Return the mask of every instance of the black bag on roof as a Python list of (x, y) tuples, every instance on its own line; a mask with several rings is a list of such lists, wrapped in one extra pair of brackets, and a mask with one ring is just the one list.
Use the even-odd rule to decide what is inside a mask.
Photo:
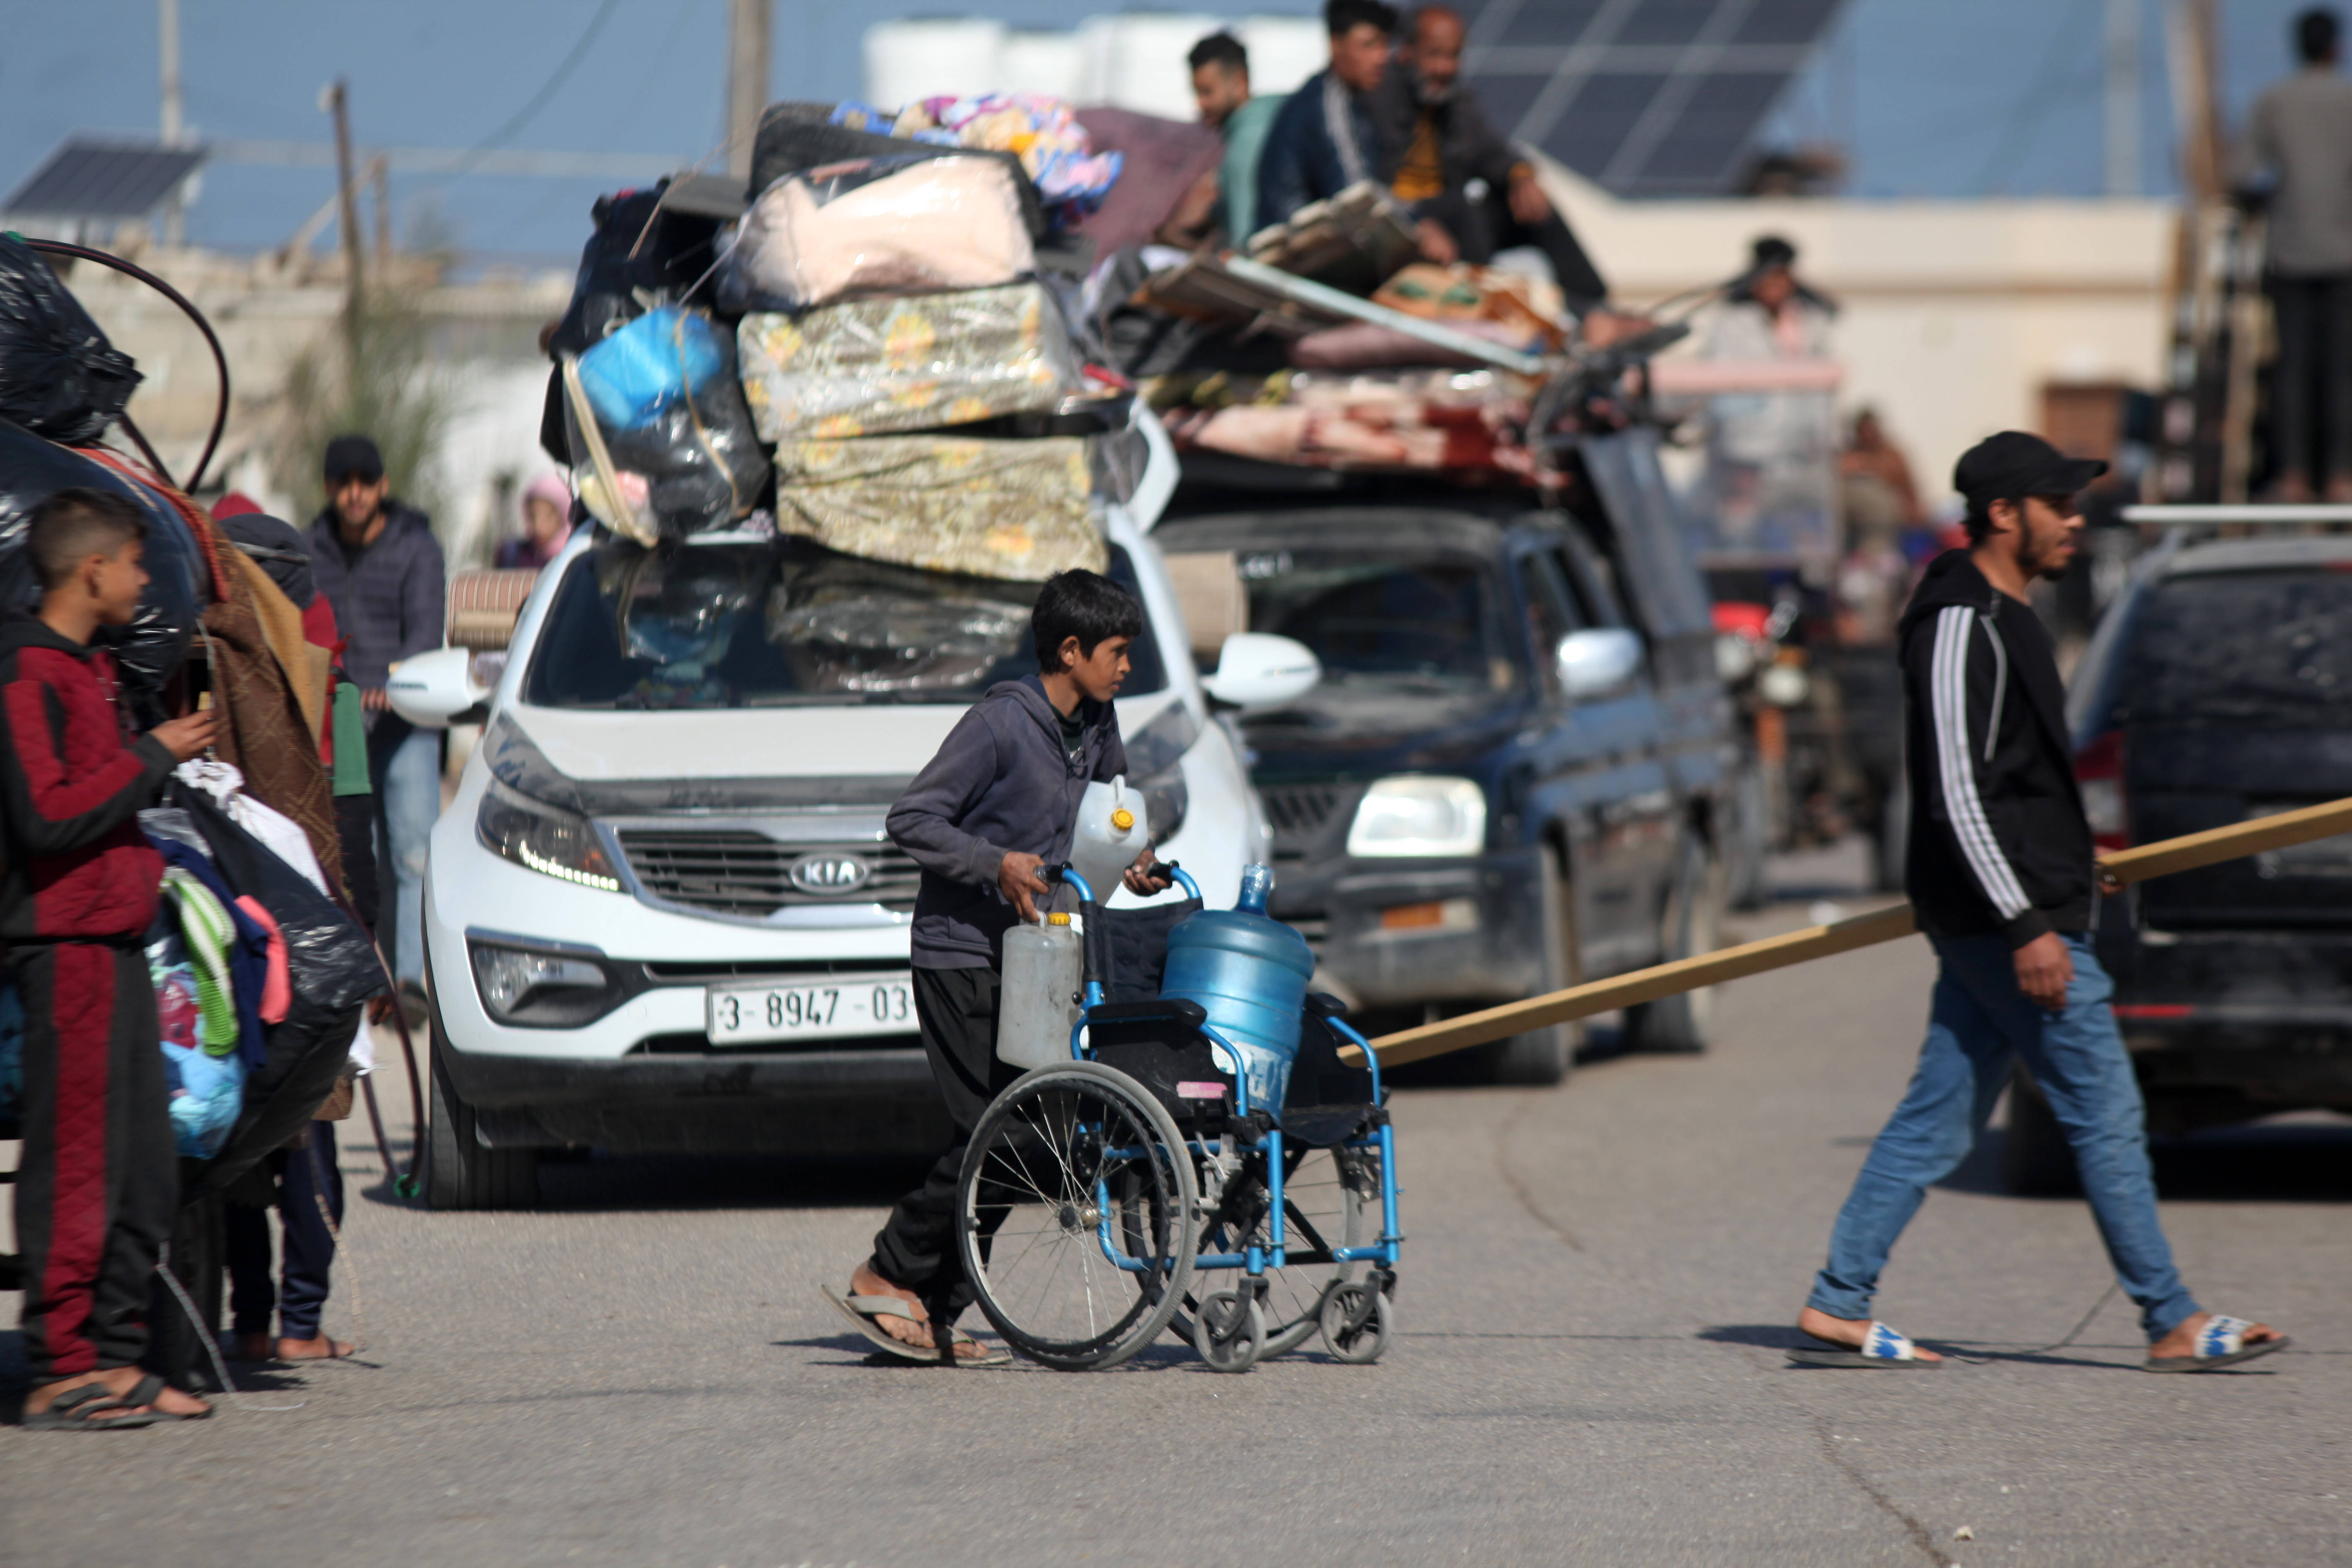
[(55, 441), (83, 443), (97, 439), (124, 407), (141, 378), (132, 358), (116, 350), (40, 253), (13, 236), (0, 235), (0, 416)]

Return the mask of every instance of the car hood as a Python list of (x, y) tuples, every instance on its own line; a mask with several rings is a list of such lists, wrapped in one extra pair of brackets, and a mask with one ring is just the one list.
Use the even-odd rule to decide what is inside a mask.
[[(531, 797), (591, 816), (721, 810), (772, 810), (831, 805), (888, 805), (934, 754), (970, 704), (889, 704), (663, 711), (557, 709), (518, 705), (500, 710), (485, 733), (480, 746), (493, 777)], [(1123, 731), (1146, 728), (1176, 700), (1172, 692), (1124, 700), (1118, 704)]]
[(1266, 779), (1341, 776), (1369, 777), (1390, 772), (1472, 767), (1519, 728), (1523, 704), (1515, 695), (1486, 692), (1423, 693), (1386, 687), (1334, 685), (1324, 686), (1286, 708), (1244, 719), (1244, 732), (1258, 757), (1255, 775)]

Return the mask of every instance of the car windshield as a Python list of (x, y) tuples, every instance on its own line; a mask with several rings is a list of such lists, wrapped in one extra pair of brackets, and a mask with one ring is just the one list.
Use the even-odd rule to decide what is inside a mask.
[(1250, 630), (1292, 637), (1315, 651), (1328, 680), (1344, 686), (1492, 690), (1509, 689), (1517, 680), (1517, 665), (1508, 653), (1491, 574), (1480, 559), (1464, 554), (1307, 549), (1264, 549), (1241, 552), (1236, 562), (1248, 595)]
[(2154, 589), (2136, 620), (2118, 689), (2122, 719), (2138, 723), (2256, 719), (2341, 725), (2352, 706), (2352, 574), (2316, 571), (2183, 574)]
[[(843, 555), (790, 536), (770, 541), (679, 544), (649, 552), (619, 541), (605, 542), (572, 559), (549, 608), (524, 685), (523, 700), (533, 705), (575, 709), (716, 709), (856, 702), (961, 702), (974, 700), (991, 685), (1035, 671), (1028, 623), (1041, 584), (940, 574)], [(1161, 690), (1167, 678), (1149, 624), (1134, 645), (1123, 697)], [(1108, 576), (1136, 594), (1135, 568), (1124, 551), (1113, 546)]]

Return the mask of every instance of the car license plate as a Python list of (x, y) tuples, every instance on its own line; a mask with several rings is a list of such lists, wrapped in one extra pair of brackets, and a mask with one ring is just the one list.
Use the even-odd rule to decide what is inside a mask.
[(709, 1037), (714, 1046), (915, 1032), (917, 1028), (909, 971), (827, 976), (788, 984), (743, 984), (710, 987), (707, 993)]

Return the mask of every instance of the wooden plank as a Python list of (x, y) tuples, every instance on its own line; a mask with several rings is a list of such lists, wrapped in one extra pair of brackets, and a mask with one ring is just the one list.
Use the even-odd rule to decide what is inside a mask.
[[(1384, 1068), (1422, 1060), (1525, 1032), (1906, 937), (1917, 930), (1911, 906), (1905, 904), (1652, 967), (1384, 1036), (1371, 1041)], [(2102, 881), (2115, 888), (2352, 831), (2352, 797), (2109, 853), (2097, 862)], [(1340, 1052), (1342, 1060), (1359, 1067), (1363, 1052), (1350, 1045)]]

